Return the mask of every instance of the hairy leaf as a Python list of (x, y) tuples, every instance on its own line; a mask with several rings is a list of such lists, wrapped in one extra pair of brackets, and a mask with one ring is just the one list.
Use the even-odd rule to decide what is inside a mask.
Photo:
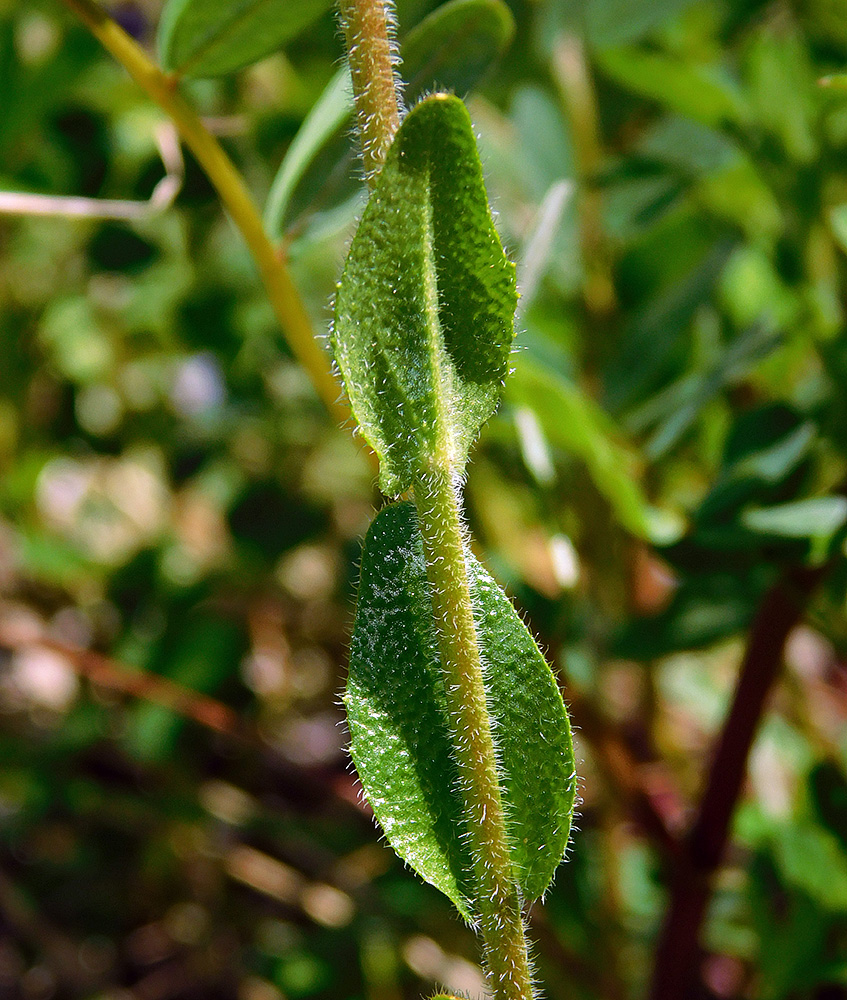
[(213, 77), (227, 74), (251, 64), (278, 49), (331, 6), (330, 0), (197, 0), (169, 0), (162, 15), (158, 40), (161, 61), (166, 70), (190, 77)]
[[(472, 863), (466, 843), (462, 799), (459, 792), (422, 542), (413, 505), (403, 503), (385, 507), (373, 522), (366, 540), (346, 695), (353, 759), (374, 812), (392, 846), (420, 875), (450, 897), (465, 917), (470, 917)], [(574, 758), (567, 712), (549, 666), (502, 590), (468, 551), (467, 559), (475, 621), (484, 665), (484, 680), (501, 774), (503, 796), (516, 876), (526, 898), (533, 899), (544, 893), (567, 846), (575, 795)]]
[[(409, 105), (436, 88), (466, 94), (509, 45), (514, 33), (514, 19), (503, 0), (451, 0), (435, 10), (412, 29), (401, 44), (402, 70), (405, 79), (404, 96)], [(333, 203), (361, 181), (353, 168), (354, 154), (350, 128), (353, 106), (348, 68), (340, 68), (311, 109), (286, 154), (271, 188), (265, 213), (266, 226), (272, 238), (281, 238), (298, 212), (315, 197), (306, 181), (307, 175), (321, 172), (321, 203)]]
[(415, 476), (437, 463), (462, 471), (471, 444), (499, 401), (514, 333), (513, 318), (516, 301), (515, 266), (505, 257), (491, 217), (469, 114), (458, 98), (437, 94), (421, 102), (405, 119), (390, 150), (351, 247), (336, 297), (333, 346), (352, 407), (363, 433), (380, 458), (380, 480), (382, 491), (395, 496), (409, 487)]

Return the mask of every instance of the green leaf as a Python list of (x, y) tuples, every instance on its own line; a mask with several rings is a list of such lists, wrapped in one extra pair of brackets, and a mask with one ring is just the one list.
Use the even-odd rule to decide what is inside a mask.
[(819, 821), (840, 841), (843, 850), (847, 851), (847, 776), (843, 768), (831, 760), (824, 760), (817, 764), (810, 773), (808, 778), (809, 794)]
[(838, 840), (827, 831), (808, 821), (804, 823), (793, 822), (782, 827), (772, 841), (775, 859), (787, 881), (805, 892), (824, 908), (835, 911), (847, 912), (847, 860)]
[(711, 645), (748, 627), (753, 616), (761, 588), (748, 572), (735, 576), (725, 573), (697, 576), (683, 581), (668, 607), (659, 614), (629, 620), (612, 641), (613, 655), (640, 660), (650, 660), (683, 650), (696, 649)]
[(746, 75), (749, 98), (755, 109), (757, 125), (779, 139), (790, 161), (806, 164), (817, 160), (820, 155), (816, 133), (817, 104), (815, 90), (815, 75), (808, 48), (808, 41), (795, 29), (786, 26), (776, 30), (771, 26), (770, 30), (762, 30), (754, 36), (746, 56)]
[(742, 380), (757, 363), (780, 343), (780, 338), (762, 325), (754, 325), (742, 333), (699, 372), (686, 375), (652, 400), (654, 406), (661, 404), (663, 396), (667, 405), (667, 412), (644, 448), (645, 455), (654, 462), (661, 458), (690, 430), (706, 407), (724, 390), (725, 386)]
[(251, 64), (277, 50), (330, 7), (331, 0), (198, 0), (171, 0), (165, 7), (159, 27), (158, 44), (162, 65), (166, 70), (188, 77), (213, 77), (227, 74)]
[[(685, 225), (681, 231), (661, 228), (642, 244), (640, 252), (645, 254), (635, 272), (646, 296), (625, 325), (605, 373), (605, 401), (611, 412), (619, 412), (640, 402), (650, 408), (656, 400), (654, 393), (678, 368), (677, 358), (681, 349), (690, 350), (690, 326), (699, 308), (708, 305), (734, 245), (726, 238), (699, 244), (699, 233)], [(657, 264), (665, 273), (656, 274), (657, 286), (651, 287), (651, 271)], [(674, 246), (673, 254), (667, 254), (667, 246)]]
[[(406, 80), (405, 99), (410, 105), (435, 88), (466, 94), (510, 44), (514, 33), (514, 20), (508, 7), (500, 0), (453, 0), (439, 7), (412, 29), (401, 45), (402, 69)], [(304, 201), (311, 201), (312, 191), (305, 200), (302, 196), (307, 174), (315, 172), (319, 159), (322, 186), (335, 184), (336, 194), (346, 192), (351, 178), (354, 154), (350, 138), (350, 123), (353, 107), (348, 68), (344, 65), (334, 76), (308, 114), (284, 158), (271, 189), (265, 213), (265, 223), (271, 238), (281, 238)]]
[(619, 434), (612, 420), (599, 406), (576, 387), (540, 368), (522, 355), (507, 386), (508, 397), (513, 404), (531, 409), (551, 443), (584, 462), (595, 486), (607, 499), (618, 521), (632, 534), (665, 545), (680, 535), (683, 525), (679, 518), (651, 507), (637, 479), (637, 460), (635, 454), (617, 439)]
[(646, 97), (656, 100), (664, 106), (709, 126), (715, 126), (725, 122), (738, 122), (745, 117), (744, 106), (731, 80), (717, 68), (687, 63), (667, 55), (634, 48), (607, 49), (597, 55), (604, 73), (619, 83)]
[(847, 522), (847, 497), (828, 496), (800, 500), (766, 507), (751, 507), (742, 512), (740, 520), (745, 527), (757, 532), (791, 538), (830, 537)]
[(847, 252), (847, 204), (842, 203), (830, 209), (828, 214), (830, 229), (838, 245), (843, 252)]
[(330, 161), (340, 162), (350, 152), (349, 123), (353, 108), (352, 87), (349, 70), (346, 64), (338, 70), (304, 120), (285, 156), (271, 187), (265, 211), (265, 226), (272, 239), (281, 239), (285, 232), (293, 199), (305, 176), (319, 155), (329, 144), (333, 145), (335, 154)]
[(728, 479), (742, 479), (753, 478), (769, 484), (778, 484), (788, 476), (808, 454), (817, 436), (817, 429), (811, 421), (806, 421), (789, 430), (772, 444), (757, 450), (748, 451), (727, 469)]
[(639, 39), (675, 17), (692, 4), (693, 0), (592, 0), (585, 5), (585, 26), (588, 39), (593, 47), (605, 47), (625, 44)]
[(673, 23), (695, 0), (560, 0), (555, 3), (542, 5), (538, 11), (538, 44), (543, 51), (551, 52), (559, 40), (566, 34), (584, 38), (590, 49), (594, 50), (629, 44), (656, 33), (663, 25), (672, 28)]
[(380, 459), (380, 485), (385, 494), (396, 495), (408, 489), (417, 475), (438, 463), (461, 473), (471, 445), (499, 400), (514, 334), (513, 317), (517, 298), (514, 265), (506, 259), (491, 218), (470, 118), (461, 100), (448, 95), (433, 95), (413, 108), (398, 131), (352, 244), (337, 293), (332, 344), (351, 404), (363, 434)]
[(440, 6), (408, 33), (401, 46), (402, 64), (407, 84), (406, 91), (408, 99), (415, 100), (428, 89), (438, 88), (466, 94), (511, 43), (515, 29), (514, 18), (508, 6), (500, 0), (452, 0)]
[[(351, 753), (369, 801), (391, 845), (410, 866), (449, 897), (466, 918), (471, 917), (472, 863), (464, 834), (463, 807), (452, 749), (443, 678), (431, 605), (422, 542), (413, 505), (405, 503), (384, 507), (372, 524), (366, 540), (345, 700), (351, 732)], [(484, 679), (502, 778), (502, 790), (516, 876), (527, 900), (537, 898), (546, 890), (567, 846), (575, 795), (574, 757), (567, 713), (551, 670), (504, 593), (468, 551), (467, 555), (472, 603), (485, 670)]]

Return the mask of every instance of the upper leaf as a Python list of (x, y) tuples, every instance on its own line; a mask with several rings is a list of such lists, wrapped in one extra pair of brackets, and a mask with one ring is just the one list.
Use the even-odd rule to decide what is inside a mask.
[(332, 342), (352, 408), (367, 441), (380, 457), (380, 488), (393, 496), (407, 489), (416, 475), (438, 463), (462, 471), (471, 444), (499, 401), (514, 333), (513, 317), (517, 299), (514, 265), (505, 257), (491, 217), (470, 118), (461, 100), (452, 96), (434, 95), (418, 104), (407, 116), (397, 134), (355, 236), (337, 292)]
[[(366, 540), (345, 700), (351, 732), (351, 752), (366, 793), (386, 836), (398, 854), (422, 876), (450, 897), (465, 917), (470, 918), (474, 893), (462, 798), (459, 788), (422, 542), (413, 505), (405, 503), (384, 507), (372, 524)], [(475, 623), (484, 667), (484, 682), (495, 740), (508, 833), (516, 879), (527, 899), (538, 898), (546, 889), (567, 845), (575, 795), (574, 759), (568, 716), (553, 675), (533, 639), (502, 590), (469, 552), (466, 553)]]
[(331, 6), (331, 0), (198, 0), (168, 0), (160, 23), (158, 41), (161, 61), (166, 70), (190, 77), (215, 77), (238, 70), (274, 52)]

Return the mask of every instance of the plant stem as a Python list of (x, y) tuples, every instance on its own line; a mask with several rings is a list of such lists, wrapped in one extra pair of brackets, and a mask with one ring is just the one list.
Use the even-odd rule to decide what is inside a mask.
[(520, 898), (511, 862), (482, 670), (470, 595), (459, 501), (446, 465), (415, 481), (415, 494), (446, 684), (448, 707), (455, 738), (456, 756), (468, 820), (467, 832), (475, 863), (476, 901), (486, 961), (495, 1000), (531, 1000), (532, 986)]
[(580, 226), (584, 272), (583, 297), (591, 320), (604, 320), (616, 310), (616, 297), (607, 240), (603, 229), (601, 196), (597, 186), (597, 175), (602, 165), (603, 157), (597, 102), (584, 42), (576, 34), (566, 34), (559, 39), (554, 48), (552, 66), (554, 80), (558, 87), (573, 139), (580, 191)]
[(394, 69), (391, 23), (385, 0), (339, 0), (339, 10), (345, 37), (360, 135), (365, 175), (371, 187), (378, 175), (399, 124), (399, 111), (397, 95), (398, 82)]
[[(438, 465), (415, 481), (414, 488), (432, 598), (433, 613), (439, 640), (452, 730), (474, 868), (476, 897), (472, 902), (477, 912), (494, 1000), (532, 1000), (532, 985), (520, 896), (512, 866), (469, 585), (458, 497), (450, 474), (449, 449), (445, 446)], [(385, 0), (338, 0), (345, 33), (366, 174), (373, 185), (399, 125), (397, 93)]]
[(93, 0), (62, 0), (141, 87), (172, 120), (218, 193), (229, 214), (245, 240), (259, 270), (277, 319), (296, 358), (308, 373), (318, 394), (335, 420), (342, 422), (348, 419), (349, 411), (340, 400), (339, 386), (332, 373), (328, 357), (316, 341), (313, 327), (302, 300), (282, 259), (265, 232), (260, 216), (241, 176), (219, 143), (207, 130), (194, 110), (176, 89), (176, 82), (151, 61), (142, 48)]
[(764, 596), (752, 626), (731, 708), (724, 724), (697, 815), (683, 846), (672, 883), (671, 898), (659, 940), (650, 997), (654, 1000), (686, 1000), (698, 961), (700, 932), (712, 891), (712, 879), (722, 859), (730, 833), (731, 820), (741, 793), (750, 751), (769, 696), (779, 676), (785, 645), (792, 630), (803, 619), (810, 597), (832, 567), (826, 565), (815, 567), (794, 567)]

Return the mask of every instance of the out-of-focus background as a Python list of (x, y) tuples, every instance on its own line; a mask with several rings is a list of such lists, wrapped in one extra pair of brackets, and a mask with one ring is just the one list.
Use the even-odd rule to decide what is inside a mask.
[[(478, 550), (545, 646), (574, 711), (583, 802), (568, 858), (532, 921), (539, 977), (550, 1000), (646, 998), (667, 908), (746, 647), (769, 669), (767, 636), (789, 631), (778, 672), (715, 880), (685, 997), (835, 1000), (847, 997), (847, 500), (842, 492), (847, 468), (847, 91), (818, 81), (847, 67), (846, 0), (510, 0), (515, 36), (467, 96), (502, 237), (522, 284), (513, 377), (468, 469), (467, 513)], [(362, 445), (329, 417), (285, 343), (246, 249), (201, 171), (154, 106), (57, 0), (0, 2), (0, 188), (10, 192), (135, 202), (113, 220), (55, 215), (0, 214), (0, 996), (5, 1000), (398, 1000), (425, 995), (436, 984), (480, 994), (477, 945), (444, 898), (405, 869), (376, 831), (350, 769), (339, 699), (353, 614), (360, 539), (380, 501)], [(188, 83), (184, 89), (264, 203), (281, 160), (342, 58), (340, 34), (330, 10), (281, 52), (226, 79)], [(348, 128), (306, 170), (279, 223), (292, 272), (321, 333), (361, 198)], [(120, 24), (153, 51), (159, 2), (111, 4)], [(397, 0), (401, 38), (438, 5), (428, 0)]]

